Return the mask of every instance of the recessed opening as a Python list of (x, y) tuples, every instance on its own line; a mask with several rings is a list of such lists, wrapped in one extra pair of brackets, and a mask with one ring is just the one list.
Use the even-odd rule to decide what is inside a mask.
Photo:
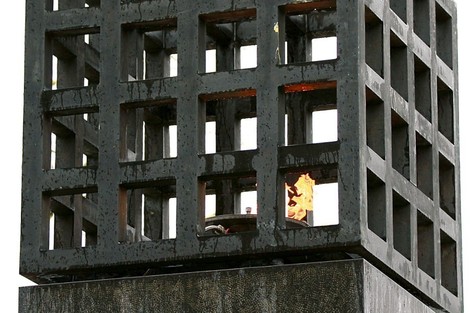
[(99, 114), (91, 112), (87, 114), (87, 120), (83, 119), (83, 114), (70, 115), (66, 116), (54, 116), (49, 119), (50, 123), (50, 132), (45, 133), (45, 142), (44, 169), (83, 167), (95, 167), (98, 163), (98, 148)]
[(453, 164), (445, 157), (441, 154), (439, 154), (439, 187), (440, 205), (441, 209), (445, 211), (451, 218), (455, 219), (455, 190), (455, 168)]
[(406, 23), (407, 21), (407, 0), (390, 0), (390, 7), (400, 19)]
[(393, 242), (394, 248), (410, 261), (411, 259), (411, 220), (410, 203), (407, 201), (395, 191), (393, 191)]
[(70, 34), (64, 35), (60, 34), (48, 34), (46, 44), (46, 55), (48, 55), (45, 64), (45, 76), (46, 88), (55, 90), (59, 89), (75, 87), (91, 86), (98, 85), (100, 78), (100, 35), (98, 32), (88, 33)]
[(218, 177), (207, 179), (202, 178), (200, 181), (200, 212), (203, 216), (204, 225), (200, 228), (204, 230), (204, 235), (223, 235), (256, 230), (257, 196), (257, 192), (256, 175), (251, 176), (239, 177)]
[(420, 59), (415, 56), (414, 61), (415, 67), (414, 71), (415, 75), (415, 102), (416, 110), (424, 116), (428, 121), (432, 122), (431, 97), (431, 77), (430, 70)]
[(430, 13), (429, 0), (416, 0), (413, 2), (414, 28), (414, 32), (430, 47)]
[(121, 61), (121, 80), (126, 81), (143, 80), (177, 76), (177, 38), (176, 19), (170, 19), (144, 24), (130, 24), (122, 26)]
[(448, 12), (436, 2), (436, 48), (438, 57), (443, 61), (452, 69), (453, 67), (453, 33), (452, 18)]
[(408, 99), (408, 66), (407, 57), (408, 51), (406, 46), (392, 30), (390, 36), (390, 51), (391, 57), (390, 61), (391, 77), (391, 87), (396, 91), (407, 101)]
[(417, 215), (418, 233), (417, 231), (418, 239), (418, 267), (429, 275), (433, 278), (435, 278), (435, 270), (434, 266), (435, 262), (434, 255), (434, 235), (433, 224), (431, 220), (418, 210)]
[(438, 77), (438, 84), (437, 82), (438, 90), (438, 127), (440, 132), (452, 143), (454, 143), (454, 102), (453, 91), (442, 81)]
[(206, 73), (226, 71), (250, 68), (255, 68), (257, 65), (257, 53), (256, 38), (257, 34), (256, 19), (256, 9), (248, 9), (237, 12), (230, 12), (230, 16), (226, 13), (213, 13), (200, 16), (205, 33), (202, 44), (203, 54), (205, 62), (201, 63), (199, 69), (201, 73)]
[(458, 296), (458, 288), (457, 257), (457, 253), (456, 242), (449, 236), (445, 232), (441, 230), (440, 232), (441, 244), (441, 282), (442, 286), (451, 292), (456, 296)]
[(391, 118), (392, 134), (392, 165), (395, 170), (409, 180), (410, 176), (410, 163), (409, 136), (408, 125), (396, 112), (392, 110)]
[(322, 143), (336, 141), (338, 140), (338, 129), (337, 122), (338, 118), (337, 107), (337, 94), (335, 81), (325, 82), (299, 84), (284, 86), (284, 98), (286, 122), (285, 131), (286, 145), (304, 144), (311, 143)]
[(339, 224), (338, 193), (337, 172), (337, 168), (323, 168), (285, 174), (285, 182), (284, 186), (285, 190), (286, 228), (293, 228), (326, 226)]
[(49, 219), (48, 244), (49, 250), (79, 248), (97, 245), (97, 217), (99, 213), (98, 206), (98, 196), (96, 192), (78, 193), (73, 194), (65, 194), (44, 195), (44, 202), (47, 206), (48, 217)]
[(313, 62), (333, 60), (337, 59), (338, 55), (336, 28), (335, 25), (336, 12), (334, 7), (325, 4), (325, 7), (318, 7), (323, 4), (318, 3), (316, 7), (309, 7), (308, 5), (303, 8), (288, 5), (281, 7), (280, 22), (277, 29), (279, 33), (281, 44), (279, 54), (279, 61), (284, 64), (294, 63)]
[(177, 133), (176, 100), (170, 99), (157, 102), (134, 104), (126, 104), (121, 106), (121, 125), (120, 134), (121, 152), (120, 159), (124, 162), (128, 162), (150, 160), (156, 160), (166, 158), (172, 158), (177, 156)]
[(366, 7), (365, 10), (365, 41), (366, 63), (378, 74), (383, 78), (383, 23), (370, 9)]
[(424, 138), (418, 133), (416, 133), (416, 151), (417, 183), (418, 187), (425, 195), (431, 199), (433, 199), (433, 178), (432, 145)]
[(177, 203), (176, 196), (176, 186), (174, 181), (162, 181), (151, 183), (143, 188), (122, 188), (121, 206), (123, 207), (125, 214), (121, 218), (125, 223), (120, 230), (120, 241), (131, 243), (145, 241), (151, 241), (176, 238), (176, 207)]
[(373, 91), (366, 87), (366, 141), (368, 146), (373, 150), (383, 159), (385, 159), (385, 140), (384, 117), (384, 105), (383, 100), (378, 97)]
[(257, 148), (257, 140), (256, 136), (257, 130), (256, 107), (256, 92), (253, 90), (245, 90), (229, 94), (201, 95), (201, 109), (205, 114), (204, 154), (206, 154), (230, 151), (249, 150)]
[(371, 171), (369, 169), (367, 172), (367, 201), (368, 223), (368, 228), (378, 236), (384, 240), (386, 240), (386, 192), (385, 183)]

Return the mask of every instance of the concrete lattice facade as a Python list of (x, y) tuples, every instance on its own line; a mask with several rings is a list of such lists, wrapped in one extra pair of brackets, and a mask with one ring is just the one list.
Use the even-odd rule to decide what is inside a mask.
[[(308, 1), (268, 0), (215, 1), (181, 0), (141, 1), (27, 0), (21, 273), (32, 280), (43, 283), (157, 273), (242, 266), (281, 258), (286, 263), (363, 257), (430, 306), (458, 313), (462, 309), (461, 251), (456, 8), (451, 0), (336, 0)], [(292, 228), (286, 221), (284, 186), (291, 176), (307, 172), (320, 184), (337, 184), (338, 224)], [(208, 235), (204, 232), (207, 195), (215, 195), (216, 216), (243, 214), (241, 194), (257, 191), (255, 229), (228, 235)], [(337, 140), (312, 143), (312, 113), (332, 109), (337, 117)], [(315, 49), (312, 39), (325, 37), (337, 39), (337, 56), (313, 61)], [(242, 120), (256, 118), (256, 147), (246, 149), (241, 146)], [(256, 45), (256, 65), (243, 69), (242, 47)], [(209, 153), (206, 149), (206, 123), (215, 122), (215, 149)], [(215, 50), (216, 72), (207, 72), (206, 50)], [(170, 220), (171, 202), (176, 202), (176, 221)]]

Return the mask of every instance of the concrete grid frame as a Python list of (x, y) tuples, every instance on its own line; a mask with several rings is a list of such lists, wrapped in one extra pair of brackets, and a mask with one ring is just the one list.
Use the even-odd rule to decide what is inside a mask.
[[(138, 1), (122, 0), (27, 0), (21, 259), (20, 273), (36, 282), (44, 283), (135, 275), (216, 268), (256, 264), (257, 260), (281, 259), (289, 263), (362, 256), (429, 305), (450, 312), (462, 311), (461, 239), (456, 8), (452, 0), (321, 0), (313, 1), (263, 0), (218, 1), (180, 0)], [(295, 228), (286, 221), (286, 182), (302, 173), (309, 173), (318, 185), (337, 183), (338, 224)], [(257, 215), (251, 215), (255, 228), (234, 234), (214, 235), (205, 233), (207, 195), (215, 195), (215, 216), (244, 215), (241, 200), (243, 193), (255, 191), (257, 199)], [(332, 109), (337, 117), (337, 140), (312, 144), (312, 113)], [(312, 61), (316, 49), (313, 39), (336, 38), (337, 54), (330, 58)], [(244, 119), (256, 119), (256, 148), (243, 149), (240, 136)], [(255, 45), (256, 67), (242, 68), (243, 49)], [(215, 152), (206, 152), (207, 122), (215, 122)], [(215, 53), (215, 72), (209, 72), (206, 66), (208, 49)], [(172, 205), (177, 219), (170, 219)]]

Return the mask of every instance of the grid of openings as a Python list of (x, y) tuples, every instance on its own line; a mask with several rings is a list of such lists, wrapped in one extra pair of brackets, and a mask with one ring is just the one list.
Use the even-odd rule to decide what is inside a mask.
[(88, 86), (97, 85), (100, 80), (100, 37), (98, 29), (93, 29), (85, 33), (81, 30), (76, 32), (56, 33), (51, 33), (46, 36), (46, 64), (45, 72), (46, 88), (51, 89), (60, 89), (74, 87)]
[(337, 49), (336, 18), (336, 9), (334, 1), (318, 1), (318, 3), (308, 4), (302, 6), (286, 5), (281, 7), (280, 20), (275, 30), (279, 32), (279, 40), (280, 44), (279, 51), (279, 63), (284, 64), (335, 60), (338, 54)]
[[(365, 141), (370, 151), (376, 153), (367, 162), (367, 218), (369, 234), (375, 240), (386, 243), (397, 252), (396, 256), (408, 261), (410, 266), (417, 263), (417, 269), (426, 279), (442, 286), (451, 294), (458, 296), (457, 260), (458, 250), (458, 241), (455, 234), (458, 230), (456, 165), (455, 146), (456, 119), (454, 81), (449, 75), (452, 71), (455, 41), (450, 5), (446, 1), (414, 0), (411, 13), (406, 0), (389, 0), (389, 10), (405, 23), (392, 19), (390, 29), (386, 29), (382, 11), (378, 9), (380, 1), (364, 8), (364, 53), (365, 68), (368, 72), (365, 87)], [(412, 25), (413, 33), (406, 33), (406, 24)], [(388, 34), (391, 41), (383, 43)], [(435, 24), (431, 19), (435, 12)], [(432, 38), (434, 30), (436, 38)]]
[(121, 53), (121, 77), (122, 81), (129, 81), (161, 78), (168, 77), (177, 76), (177, 36), (176, 19), (169, 19), (167, 20), (152, 21), (147, 23), (131, 24), (123, 25), (122, 30)]
[[(43, 118), (25, 122), (25, 150), (43, 158), (24, 157), (25, 216), (41, 208), (41, 223), (25, 221), (22, 253), (24, 272), (40, 280), (41, 269), (60, 274), (73, 268), (81, 280), (90, 260), (98, 260), (101, 272), (110, 266), (126, 275), (136, 265), (186, 265), (205, 258), (218, 261), (243, 259), (243, 254), (263, 258), (272, 252), (285, 255), (297, 249), (310, 253), (317, 249), (341, 248), (360, 243), (370, 256), (419, 288), (428, 289), (412, 277), (432, 277), (430, 289), (457, 294), (460, 289), (457, 271), (459, 253), (459, 163), (453, 144), (457, 142), (456, 92), (452, 69), (455, 22), (446, 0), (370, 0), (362, 9), (344, 5), (345, 1), (323, 0), (277, 2), (217, 0), (215, 4), (197, 0), (122, 0), (118, 6), (102, 0), (47, 0), (45, 10), (30, 10), (30, 26), (39, 26), (40, 37), (28, 27), (28, 37), (36, 42), (28, 46), (27, 74), (27, 118)], [(42, 234), (42, 252), (30, 257), (29, 253), (38, 233)], [(362, 22), (355, 13), (363, 9)], [(31, 171), (38, 163), (43, 171)], [(27, 1), (34, 8), (34, 0)]]
[(201, 45), (205, 47), (204, 55), (201, 59), (198, 70), (202, 73), (207, 73), (252, 68), (257, 67), (257, 38), (256, 9), (243, 10), (243, 11), (218, 14), (208, 14), (200, 16), (202, 27), (206, 33), (200, 37)]

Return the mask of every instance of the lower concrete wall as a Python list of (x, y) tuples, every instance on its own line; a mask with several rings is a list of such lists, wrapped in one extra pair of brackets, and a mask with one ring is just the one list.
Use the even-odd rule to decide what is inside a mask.
[(423, 313), (433, 313), (429, 308), (364, 260), (343, 261), (262, 267), (170, 275), (152, 276), (122, 279), (48, 285), (20, 288), (20, 313), (42, 312), (53, 313), (64, 312), (162, 312), (166, 313), (197, 312), (322, 312), (335, 313), (361, 312), (400, 313), (404, 312)]

